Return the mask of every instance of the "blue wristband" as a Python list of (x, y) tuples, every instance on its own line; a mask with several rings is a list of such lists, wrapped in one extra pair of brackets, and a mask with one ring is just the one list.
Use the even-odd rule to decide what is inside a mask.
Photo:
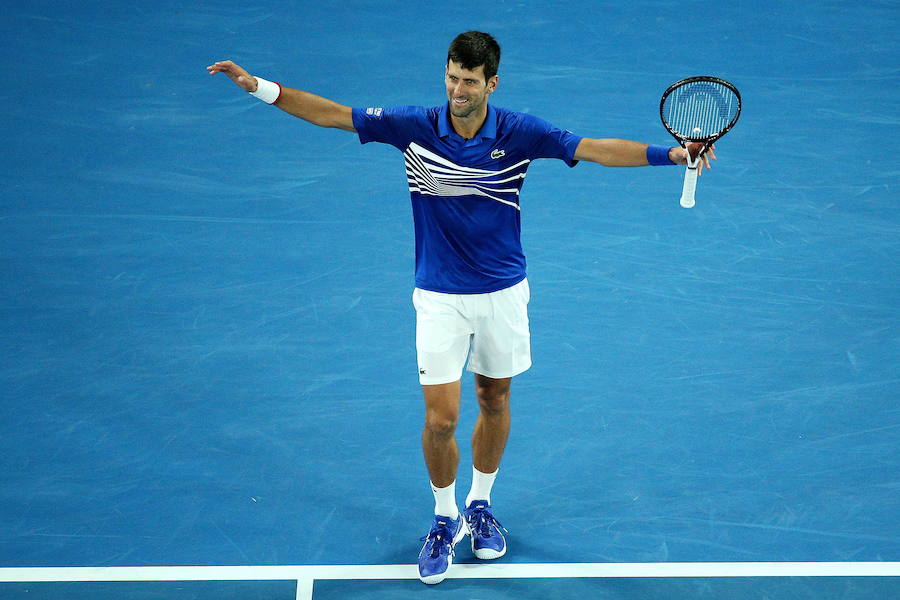
[(649, 164), (655, 166), (663, 166), (674, 165), (676, 164), (669, 159), (669, 147), (658, 145), (648, 145), (646, 152), (646, 157)]

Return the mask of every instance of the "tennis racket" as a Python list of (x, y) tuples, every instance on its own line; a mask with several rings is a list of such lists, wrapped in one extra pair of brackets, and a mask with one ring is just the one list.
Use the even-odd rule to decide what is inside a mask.
[[(737, 88), (726, 80), (710, 76), (697, 76), (683, 79), (673, 84), (663, 93), (660, 103), (660, 115), (662, 123), (666, 129), (688, 153), (688, 161), (680, 203), (682, 207), (689, 208), (694, 206), (698, 167), (703, 156), (717, 140), (734, 127), (741, 113), (741, 97)], [(689, 147), (689, 143), (703, 143), (702, 147), (695, 155)]]

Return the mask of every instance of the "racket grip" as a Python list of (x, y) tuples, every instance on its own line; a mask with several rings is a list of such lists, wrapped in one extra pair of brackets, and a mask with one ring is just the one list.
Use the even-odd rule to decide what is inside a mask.
[(686, 170), (683, 186), (682, 194), (680, 200), (680, 205), (685, 208), (692, 208), (695, 204), (695, 193), (697, 181), (698, 169), (696, 166), (692, 167), (688, 166)]

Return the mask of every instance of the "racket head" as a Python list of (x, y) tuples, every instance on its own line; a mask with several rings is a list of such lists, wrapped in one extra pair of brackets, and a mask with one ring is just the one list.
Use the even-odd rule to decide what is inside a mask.
[(741, 94), (734, 85), (723, 79), (711, 76), (695, 76), (683, 79), (674, 83), (664, 92), (660, 101), (660, 118), (665, 128), (683, 147), (692, 142), (704, 143), (705, 149), (735, 126), (741, 112)]

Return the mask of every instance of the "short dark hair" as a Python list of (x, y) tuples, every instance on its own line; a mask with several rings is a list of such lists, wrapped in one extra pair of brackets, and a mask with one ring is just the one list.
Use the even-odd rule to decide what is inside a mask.
[(487, 33), (476, 31), (470, 31), (460, 34), (451, 42), (448, 52), (447, 62), (453, 62), (461, 64), (464, 69), (473, 70), (479, 66), (483, 66), (485, 81), (489, 80), (497, 74), (500, 58), (500, 46), (493, 36)]

